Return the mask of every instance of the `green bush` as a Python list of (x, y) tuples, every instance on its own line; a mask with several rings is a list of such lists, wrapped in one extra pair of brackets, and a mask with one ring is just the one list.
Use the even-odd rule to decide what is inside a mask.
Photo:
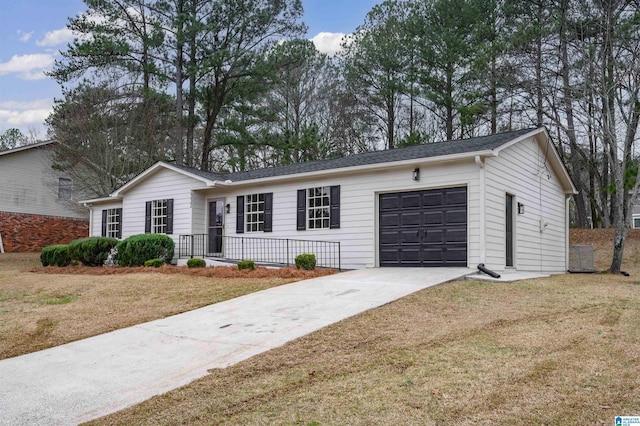
[(71, 263), (71, 259), (68, 252), (68, 246), (63, 244), (58, 245), (54, 245), (45, 247), (41, 250), (40, 259), (43, 266), (58, 266), (62, 267), (67, 266)]
[(255, 269), (255, 265), (253, 261), (251, 260), (242, 260), (237, 263), (238, 270), (253, 270)]
[(162, 259), (150, 259), (144, 262), (144, 264), (145, 267), (153, 267), (157, 268), (161, 266), (165, 263)]
[(295, 257), (295, 261), (296, 267), (299, 269), (310, 270), (314, 270), (316, 266), (316, 258), (314, 254), (301, 254)]
[(118, 243), (118, 239), (103, 237), (90, 237), (76, 240), (68, 244), (68, 248), (69, 256), (72, 261), (78, 261), (87, 266), (102, 266), (107, 258), (112, 248)]
[(198, 258), (192, 258), (187, 260), (187, 264), (188, 268), (201, 268), (206, 267), (206, 263), (204, 259)]
[(152, 259), (161, 259), (164, 263), (168, 263), (172, 260), (174, 253), (174, 243), (170, 236), (159, 234), (137, 234), (129, 237), (119, 242), (117, 246), (117, 250), (116, 261), (118, 265), (134, 267), (137, 266), (143, 266), (146, 261)]

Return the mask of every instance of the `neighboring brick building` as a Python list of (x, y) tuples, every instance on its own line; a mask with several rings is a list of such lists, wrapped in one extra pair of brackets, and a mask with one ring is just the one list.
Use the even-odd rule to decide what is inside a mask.
[(88, 236), (89, 211), (77, 203), (77, 193), (74, 189), (72, 179), (63, 173), (53, 170), (52, 165), (52, 158), (55, 141), (47, 141), (0, 152), (0, 238), (5, 252), (37, 252), (44, 246), (60, 243), (66, 243), (75, 239)]

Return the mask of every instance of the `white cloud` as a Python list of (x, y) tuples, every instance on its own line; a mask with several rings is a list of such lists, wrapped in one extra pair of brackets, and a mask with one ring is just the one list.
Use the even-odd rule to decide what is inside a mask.
[(13, 73), (18, 74), (19, 77), (26, 80), (33, 80), (46, 78), (43, 72), (54, 64), (54, 56), (50, 54), (28, 54), (24, 55), (13, 55), (10, 60), (6, 62), (0, 62), (0, 76)]
[(18, 128), (23, 134), (28, 135), (34, 132), (39, 138), (46, 134), (44, 123), (45, 119), (49, 116), (53, 109), (53, 99), (37, 99), (30, 101), (4, 101), (0, 102), (0, 131), (12, 128)]
[(341, 44), (347, 35), (342, 33), (321, 32), (314, 36), (311, 40), (319, 51), (326, 54), (333, 55), (342, 50)]
[(40, 127), (52, 111), (49, 109), (40, 109), (20, 111), (0, 109), (0, 127), (12, 128), (14, 127), (18, 128), (33, 127)]
[(27, 42), (30, 40), (34, 33), (34, 31), (29, 32), (25, 33), (22, 33), (22, 31), (18, 31), (18, 35), (22, 34), (19, 40), (23, 42)]
[(42, 40), (39, 40), (35, 43), (40, 46), (55, 46), (66, 43), (72, 41), (75, 37), (72, 31), (66, 27), (64, 28), (55, 30), (47, 32)]

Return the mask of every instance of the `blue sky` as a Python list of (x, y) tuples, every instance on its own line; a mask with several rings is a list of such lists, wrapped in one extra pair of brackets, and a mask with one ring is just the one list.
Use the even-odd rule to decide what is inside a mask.
[[(27, 135), (35, 132), (38, 137), (43, 138), (47, 135), (43, 121), (50, 113), (54, 98), (61, 98), (61, 90), (55, 82), (44, 75), (44, 71), (50, 69), (55, 59), (59, 57), (59, 50), (64, 50), (71, 39), (71, 33), (65, 28), (69, 18), (77, 15), (85, 10), (84, 2), (80, 0), (4, 0), (0, 17), (0, 133), (10, 128), (18, 128)], [(319, 50), (332, 53), (336, 50), (343, 35), (351, 33), (362, 23), (367, 12), (376, 4), (383, 0), (301, 0), (305, 11), (304, 21), (309, 27), (307, 37), (315, 42)]]

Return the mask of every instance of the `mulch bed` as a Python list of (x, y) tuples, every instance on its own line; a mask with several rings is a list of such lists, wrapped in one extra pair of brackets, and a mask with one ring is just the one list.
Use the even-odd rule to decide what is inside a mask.
[(202, 277), (231, 278), (297, 278), (304, 279), (330, 275), (338, 272), (333, 269), (318, 268), (311, 271), (299, 269), (294, 267), (278, 268), (270, 269), (272, 268), (257, 267), (253, 270), (240, 270), (235, 266), (220, 266), (201, 268), (190, 268), (183, 266), (164, 265), (158, 268), (148, 267), (127, 267), (109, 266), (95, 267), (79, 266), (57, 267), (53, 266), (32, 268), (28, 272), (47, 274), (92, 275), (112, 275), (121, 274), (144, 273), (178, 274)]

